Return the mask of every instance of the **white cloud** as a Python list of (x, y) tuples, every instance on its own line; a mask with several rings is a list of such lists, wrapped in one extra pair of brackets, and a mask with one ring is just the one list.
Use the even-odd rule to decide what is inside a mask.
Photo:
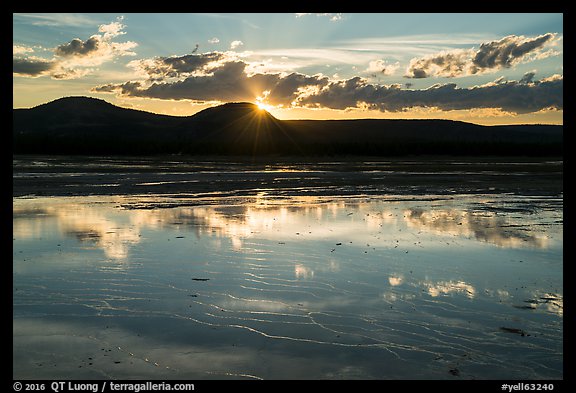
[(134, 70), (137, 75), (150, 81), (160, 81), (171, 78), (179, 79), (181, 80), (191, 75), (202, 76), (209, 74), (213, 68), (218, 67), (218, 63), (227, 59), (227, 54), (220, 52), (208, 52), (208, 53), (184, 55), (183, 56), (161, 57), (150, 59), (141, 59), (132, 61), (127, 65)]
[(550, 45), (555, 47), (556, 33), (547, 33), (533, 38), (511, 35), (501, 39), (482, 43), (478, 49), (457, 49), (439, 52), (411, 60), (405, 75), (409, 78), (445, 77), (452, 78), (494, 72), (522, 63), (559, 54), (557, 50), (543, 50)]
[(251, 54), (251, 58), (256, 59), (261, 59), (266, 58), (271, 59), (275, 59), (276, 62), (287, 61), (299, 68), (313, 66), (323, 66), (327, 64), (335, 65), (340, 64), (352, 65), (367, 64), (374, 59), (375, 55), (373, 52), (367, 52), (344, 48), (279, 48), (277, 49), (268, 49), (256, 51)]
[(110, 39), (119, 35), (126, 34), (123, 30), (126, 26), (119, 22), (124, 18), (120, 17), (116, 22), (112, 22), (109, 24), (100, 25), (98, 30), (99, 32), (104, 33), (103, 39), (106, 40)]
[(13, 13), (13, 18), (21, 20), (30, 21), (32, 25), (41, 26), (84, 26), (94, 24), (94, 21), (88, 17), (80, 14), (60, 13)]
[(527, 113), (536, 112), (546, 108), (563, 109), (563, 79), (561, 75), (556, 78), (550, 78), (539, 81), (529, 80), (500, 82), (465, 88), (460, 88), (455, 83), (441, 84), (436, 84), (426, 89), (404, 89), (399, 85), (380, 85), (368, 83), (366, 79), (358, 77), (340, 81), (332, 81), (321, 89), (318, 93), (306, 97), (299, 101), (300, 105), (319, 108), (342, 109), (364, 107), (368, 109), (391, 112), (398, 112), (413, 108), (432, 108), (443, 111), (476, 109), (481, 108), (495, 108), (505, 111), (516, 113)]
[[(114, 93), (124, 96), (197, 101), (253, 101), (264, 96), (267, 104), (279, 106), (337, 109), (363, 108), (385, 112), (399, 112), (414, 108), (428, 108), (445, 111), (493, 108), (513, 113), (531, 113), (547, 108), (563, 109), (563, 76), (557, 76), (536, 81), (532, 72), (527, 73), (518, 81), (505, 81), (501, 79), (479, 86), (462, 88), (453, 83), (437, 84), (425, 89), (406, 89), (400, 84), (384, 85), (369, 83), (367, 79), (356, 76), (348, 79), (335, 80), (320, 74), (310, 76), (302, 73), (261, 73), (242, 58), (230, 56), (230, 52), (213, 52), (173, 57), (133, 61), (133, 67), (141, 69), (147, 80), (97, 86), (93, 91)], [(385, 62), (376, 61), (370, 65), (375, 69), (385, 66)]]
[(19, 55), (27, 53), (30, 53), (34, 52), (34, 49), (29, 47), (18, 45), (13, 45), (13, 55)]
[[(342, 13), (316, 13), (315, 15), (318, 17), (325, 17), (329, 18), (330, 21), (334, 22), (339, 21), (343, 19), (343, 17)], [(312, 15), (312, 13), (295, 13), (296, 18), (304, 17), (305, 16)]]
[(49, 59), (21, 56), (31, 52), (30, 48), (14, 46), (14, 54), (13, 69), (14, 75), (35, 77), (49, 75), (56, 79), (75, 79), (86, 75), (94, 71), (93, 67), (99, 66), (118, 57), (136, 55), (132, 50), (136, 47), (137, 43), (131, 41), (121, 42), (114, 42), (113, 39), (125, 33), (123, 30), (126, 26), (119, 22), (123, 19), (121, 17), (109, 24), (103, 24), (98, 27), (99, 34), (93, 35), (86, 40), (75, 38), (68, 42), (57, 46), (53, 51), (54, 58)]
[(367, 73), (381, 75), (389, 76), (395, 74), (396, 70), (401, 67), (399, 61), (393, 64), (389, 64), (386, 60), (376, 59), (378, 60), (373, 60), (369, 62), (368, 68), (366, 70)]
[(230, 49), (234, 50), (241, 46), (245, 45), (244, 44), (243, 42), (239, 40), (234, 40), (236, 41), (232, 41), (230, 45)]
[(99, 92), (111, 92), (126, 96), (168, 99), (186, 99), (198, 101), (253, 101), (258, 97), (266, 97), (267, 104), (289, 106), (300, 96), (313, 87), (317, 90), (328, 83), (328, 78), (321, 75), (309, 76), (297, 73), (260, 73), (250, 64), (228, 52), (211, 52), (209, 53), (138, 60), (129, 63), (145, 80), (120, 84), (109, 84), (96, 87), (92, 90)]
[(13, 59), (13, 75), (20, 76), (31, 77), (33, 78), (48, 75), (57, 67), (57, 63), (53, 61), (31, 56), (25, 58), (15, 57)]

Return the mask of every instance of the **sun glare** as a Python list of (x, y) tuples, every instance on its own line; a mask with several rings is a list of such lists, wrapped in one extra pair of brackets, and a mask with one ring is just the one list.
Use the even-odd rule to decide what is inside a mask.
[(267, 90), (262, 92), (260, 96), (257, 96), (255, 100), (255, 104), (258, 106), (259, 110), (268, 112), (272, 109), (271, 105), (265, 103), (266, 100), (270, 93), (271, 92)]
[(259, 110), (263, 111), (267, 111), (269, 112), (272, 108), (272, 106), (264, 103), (262, 102), (257, 101), (256, 104)]

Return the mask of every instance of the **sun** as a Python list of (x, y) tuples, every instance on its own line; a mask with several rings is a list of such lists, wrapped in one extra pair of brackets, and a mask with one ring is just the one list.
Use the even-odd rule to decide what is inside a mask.
[(273, 107), (274, 106), (264, 103), (267, 101), (267, 97), (270, 95), (270, 91), (266, 90), (266, 91), (261, 92), (261, 94), (255, 98), (255, 103), (259, 109), (260, 111), (264, 111), (269, 112)]
[(269, 112), (272, 108), (272, 106), (268, 104), (266, 104), (260, 101), (256, 101), (255, 104), (257, 105), (258, 109), (262, 111), (266, 111)]

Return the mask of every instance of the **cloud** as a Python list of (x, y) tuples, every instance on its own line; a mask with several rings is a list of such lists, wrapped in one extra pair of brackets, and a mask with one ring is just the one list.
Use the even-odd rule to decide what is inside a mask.
[(126, 27), (119, 22), (123, 19), (119, 18), (117, 21), (109, 24), (100, 25), (98, 31), (105, 34), (95, 34), (85, 41), (76, 38), (67, 43), (57, 46), (54, 52), (55, 55), (66, 59), (69, 65), (91, 65), (89, 66), (99, 65), (116, 57), (134, 55), (131, 50), (138, 45), (134, 42), (129, 41), (120, 43), (112, 41), (113, 38), (126, 33), (122, 30)]
[(427, 78), (432, 76), (453, 77), (463, 76), (471, 74), (470, 68), (472, 67), (471, 60), (472, 51), (468, 50), (453, 50), (427, 56), (411, 60), (407, 72), (404, 76), (411, 78)]
[(21, 55), (26, 53), (30, 53), (34, 52), (34, 49), (32, 48), (20, 45), (13, 45), (13, 55)]
[(193, 74), (199, 75), (203, 75), (207, 73), (213, 68), (217, 66), (218, 62), (227, 56), (221, 52), (209, 52), (200, 54), (193, 53), (188, 55), (167, 57), (159, 57), (151, 59), (144, 59), (131, 61), (128, 66), (136, 71), (136, 73), (152, 81), (160, 81), (169, 78), (180, 78), (189, 76)]
[(214, 37), (210, 39), (209, 38), (208, 43), (215, 44), (219, 43), (221, 41), (216, 37)]
[(447, 77), (451, 78), (495, 72), (535, 58), (541, 58), (557, 54), (553, 51), (543, 51), (546, 46), (552, 44), (556, 37), (555, 33), (549, 33), (533, 38), (528, 38), (521, 36), (510, 35), (499, 40), (482, 43), (478, 49), (457, 49), (438, 53), (411, 60), (405, 75), (410, 78)]
[(508, 68), (517, 63), (521, 62), (525, 57), (533, 52), (541, 49), (544, 45), (555, 37), (556, 34), (548, 33), (534, 38), (526, 38), (522, 36), (516, 36), (512, 35), (505, 37), (498, 41), (494, 41), (482, 44), (472, 60), (473, 64), (480, 69)]
[(95, 34), (84, 41), (76, 37), (68, 42), (57, 46), (53, 51), (54, 58), (50, 59), (43, 59), (36, 57), (25, 57), (29, 51), (14, 48), (13, 73), (18, 76), (27, 76), (34, 77), (48, 75), (56, 79), (73, 79), (89, 74), (93, 70), (88, 68), (97, 66), (121, 56), (128, 56), (136, 54), (131, 50), (138, 45), (133, 41), (119, 42), (113, 42), (114, 38), (123, 34), (124, 25), (119, 22), (123, 19), (119, 17), (116, 22), (100, 25), (98, 31), (104, 34)]
[(400, 66), (399, 61), (393, 64), (389, 64), (384, 60), (377, 59), (379, 60), (374, 60), (369, 62), (368, 68), (366, 70), (367, 73), (374, 74), (378, 74), (388, 76), (393, 75)]
[[(343, 19), (343, 17), (342, 13), (316, 13), (315, 15), (318, 17), (328, 17), (330, 21), (334, 22), (339, 21)], [(312, 15), (312, 13), (295, 13), (296, 18), (304, 17), (305, 16)]]
[(467, 88), (459, 88), (455, 83), (441, 84), (436, 84), (426, 89), (417, 90), (413, 89), (402, 89), (400, 85), (379, 85), (369, 84), (365, 79), (357, 77), (348, 80), (331, 82), (325, 86), (316, 94), (309, 96), (299, 101), (304, 106), (340, 109), (363, 107), (376, 110), (394, 112), (404, 111), (413, 108), (432, 108), (444, 111), (457, 110), (465, 110), (483, 108), (497, 108), (501, 110), (516, 113), (527, 113), (536, 112), (548, 108), (563, 109), (563, 77), (559, 75), (538, 81), (532, 81), (533, 75), (526, 75), (519, 81), (498, 81), (479, 86)]
[(298, 73), (292, 73), (283, 77), (277, 73), (273, 85), (268, 88), (267, 101), (272, 105), (292, 106), (293, 105), (297, 106), (299, 100), (308, 95), (314, 93), (329, 83), (329, 79), (326, 77), (321, 75), (309, 76)]
[[(265, 93), (268, 104), (289, 106), (308, 88), (325, 86), (328, 82), (328, 78), (321, 76), (309, 76), (297, 73), (292, 73), (287, 75), (278, 73), (247, 73), (248, 64), (243, 61), (227, 57), (225, 53), (215, 52), (167, 58), (159, 58), (145, 62), (148, 79), (144, 81), (132, 81), (121, 84), (108, 84), (93, 88), (93, 92), (102, 92), (115, 93), (125, 96), (180, 100), (185, 99), (197, 101), (253, 101)], [(173, 77), (178, 80), (168, 80)]]
[[(95, 87), (92, 91), (101, 92), (115, 92), (125, 96), (180, 100), (187, 99), (201, 101), (211, 101), (215, 100), (230, 101), (253, 99), (255, 95), (250, 93), (254, 88), (250, 85), (251, 79), (244, 73), (245, 63), (237, 61), (229, 61), (214, 69), (210, 74), (194, 73), (196, 62), (189, 59), (182, 63), (177, 62), (172, 63), (172, 59), (163, 59), (161, 68), (158, 72), (174, 78), (181, 75), (185, 77), (180, 80), (165, 82), (163, 78), (154, 78), (147, 81), (128, 82), (121, 84), (111, 84)], [(176, 64), (176, 67), (168, 66), (168, 73), (162, 68), (165, 62)], [(157, 71), (149, 69), (149, 74), (153, 75)], [(196, 64), (202, 64), (201, 60)]]
[(13, 58), (13, 73), (18, 76), (33, 77), (37, 77), (47, 75), (53, 70), (57, 67), (57, 63), (53, 61), (34, 57), (29, 57), (25, 58)]
[(239, 40), (234, 40), (236, 41), (232, 41), (230, 45), (230, 49), (235, 49), (239, 47), (244, 45), (244, 43), (243, 42)]
[(88, 40), (84, 42), (81, 40), (76, 38), (66, 44), (62, 44), (55, 49), (55, 54), (58, 56), (68, 57), (71, 56), (87, 56), (93, 53), (98, 51), (98, 47), (101, 40), (100, 36), (91, 36)]
[(85, 15), (78, 14), (62, 13), (36, 13), (32, 14), (20, 13), (15, 13), (13, 16), (15, 20), (31, 21), (31, 25), (42, 26), (84, 26), (95, 23)]
[(93, 70), (89, 69), (76, 69), (66, 68), (64, 63), (54, 60), (48, 60), (36, 57), (24, 57), (26, 58), (13, 57), (13, 75), (21, 77), (29, 77), (33, 78), (45, 76), (49, 76), (55, 79), (65, 80), (68, 79), (75, 79), (86, 75)]
[[(444, 111), (461, 110), (495, 109), (512, 113), (530, 113), (550, 108), (563, 109), (563, 77), (559, 75), (535, 81), (535, 71), (527, 72), (519, 81), (506, 81), (503, 77), (484, 85), (462, 88), (453, 83), (436, 84), (425, 89), (414, 89), (412, 84), (396, 84), (386, 85), (370, 83), (367, 79), (359, 76), (337, 80), (320, 74), (310, 75), (294, 72), (266, 72), (241, 58), (234, 52), (207, 52), (181, 56), (163, 57), (133, 61), (129, 63), (143, 79), (124, 83), (108, 84), (94, 87), (92, 91), (113, 93), (126, 97), (144, 97), (171, 100), (212, 101), (254, 101), (259, 100), (268, 105), (288, 107), (303, 107), (345, 110), (351, 108), (363, 108), (386, 112), (400, 112), (415, 108), (425, 108)], [(383, 61), (375, 61), (369, 64), (369, 69), (384, 71), (389, 65)]]
[(127, 34), (123, 30), (126, 26), (119, 22), (124, 19), (120, 16), (117, 21), (109, 24), (100, 25), (98, 31), (104, 34), (103, 39), (106, 40), (113, 38), (120, 35)]
[(519, 83), (532, 83), (534, 77), (536, 73), (535, 71), (531, 71), (526, 73), (525, 73), (521, 79), (520, 79)]

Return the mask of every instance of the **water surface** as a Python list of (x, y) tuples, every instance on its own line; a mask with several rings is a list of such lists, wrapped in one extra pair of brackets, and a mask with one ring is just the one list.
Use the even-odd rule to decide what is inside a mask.
[[(549, 192), (500, 192), (495, 182), (475, 181), (476, 192), (469, 187), (473, 177), (446, 192), (407, 192), (399, 182), (389, 193), (382, 192), (387, 183), (372, 182), (372, 193), (336, 182), (339, 192), (311, 192), (301, 187), (303, 176), (335, 177), (333, 168), (293, 168), (298, 184), (283, 188), (290, 172), (283, 169), (279, 187), (222, 188), (219, 192), (200, 192), (198, 188), (206, 185), (205, 174), (182, 171), (176, 178), (184, 189), (129, 194), (85, 193), (46, 196), (24, 192), (13, 199), (13, 378), (49, 379), (213, 379), (559, 379), (563, 378), (562, 194)], [(242, 179), (238, 170), (211, 174), (212, 182)], [(167, 181), (131, 168), (130, 175), (140, 183)], [(362, 171), (374, 174), (374, 163), (363, 163)], [(93, 174), (76, 179), (89, 184)], [(30, 178), (32, 171), (22, 171), (18, 176)], [(89, 173), (84, 166), (73, 173)], [(270, 169), (255, 168), (268, 176)]]

